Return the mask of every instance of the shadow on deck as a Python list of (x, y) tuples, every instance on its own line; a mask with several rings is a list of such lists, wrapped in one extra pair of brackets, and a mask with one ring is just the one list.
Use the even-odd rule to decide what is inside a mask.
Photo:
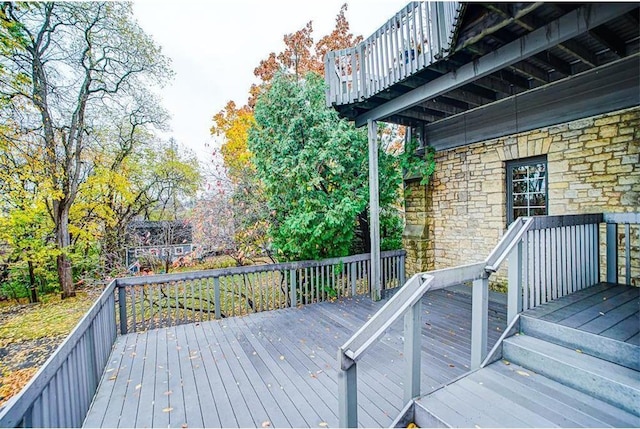
[[(121, 336), (117, 340), (84, 425), (91, 427), (338, 427), (336, 350), (386, 302), (373, 302), (366, 297), (358, 297), (219, 320), (158, 329)], [(467, 372), (470, 361), (471, 298), (465, 286), (429, 292), (423, 299), (422, 392), (429, 392)], [(391, 328), (383, 338), (359, 364), (360, 375), (358, 387), (360, 424), (366, 427), (389, 427), (404, 405), (402, 400), (403, 342), (402, 326), (400, 322)], [(500, 296), (489, 303), (489, 347), (495, 343), (505, 327), (506, 306)]]

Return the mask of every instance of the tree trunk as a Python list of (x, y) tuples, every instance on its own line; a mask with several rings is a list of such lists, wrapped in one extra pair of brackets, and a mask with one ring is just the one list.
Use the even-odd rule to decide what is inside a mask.
[(57, 257), (57, 266), (59, 282), (62, 289), (61, 297), (63, 299), (76, 296), (75, 287), (73, 282), (71, 262), (66, 253), (70, 245), (69, 224), (68, 208), (64, 207), (66, 205), (61, 202), (59, 211), (58, 220), (56, 223), (56, 239), (58, 248), (61, 252)]
[(30, 303), (35, 303), (39, 301), (37, 293), (36, 284), (36, 279), (35, 279), (33, 263), (30, 259), (28, 262), (28, 267), (30, 283), (29, 292), (29, 299)]

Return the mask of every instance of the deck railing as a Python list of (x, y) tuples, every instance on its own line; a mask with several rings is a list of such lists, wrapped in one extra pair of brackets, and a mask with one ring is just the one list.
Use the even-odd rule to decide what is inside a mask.
[[(352, 256), (316, 261), (307, 261), (151, 276), (121, 278), (112, 281), (70, 334), (21, 392), (0, 409), (0, 427), (80, 427), (91, 404), (116, 339), (119, 324), (121, 334), (134, 331), (192, 322), (304, 304), (340, 297), (369, 293), (370, 254)], [(405, 250), (382, 252), (381, 259), (383, 289), (389, 290), (404, 284), (404, 272)]]
[(106, 288), (75, 328), (20, 393), (11, 399), (0, 412), (0, 427), (80, 427), (89, 408), (116, 338), (115, 288), (117, 283), (114, 279)]
[(455, 23), (461, 6), (460, 2), (411, 2), (406, 6), (368, 38), (354, 47), (328, 53), (325, 58), (325, 76), (328, 87), (327, 94), (327, 104), (348, 104), (371, 96), (385, 89), (436, 62), (450, 49)]
[[(508, 312), (508, 331), (520, 312), (603, 281), (600, 270), (602, 258), (607, 268), (606, 281), (637, 285), (640, 280), (640, 213), (624, 213), (520, 218), (513, 223), (485, 261), (475, 264), (416, 274), (358, 331), (338, 350), (339, 372), (339, 422), (341, 427), (357, 427), (357, 362), (371, 345), (375, 343), (393, 323), (404, 317), (404, 352), (405, 362), (404, 400), (407, 404), (420, 395), (421, 353), (421, 299), (427, 291), (444, 288), (455, 284), (472, 283), (472, 322), (470, 367), (474, 369), (483, 365), (487, 354), (488, 300), (488, 279), (505, 260), (509, 259)], [(606, 243), (601, 254), (601, 230), (606, 233)], [(619, 231), (619, 224), (624, 225), (624, 232)]]
[[(370, 254), (362, 254), (352, 256), (314, 261), (302, 261), (158, 275), (131, 277), (118, 279), (119, 299), (120, 329), (123, 333), (196, 322), (283, 308), (329, 300), (346, 296), (356, 296), (370, 293)], [(382, 290), (392, 289), (404, 284), (404, 263), (406, 252), (402, 250), (381, 253)]]

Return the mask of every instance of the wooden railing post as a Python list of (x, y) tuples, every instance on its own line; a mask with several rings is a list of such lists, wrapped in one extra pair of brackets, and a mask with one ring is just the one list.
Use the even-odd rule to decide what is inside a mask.
[(357, 411), (357, 367), (356, 363), (345, 356), (342, 347), (338, 351), (338, 360), (340, 367), (338, 374), (338, 397), (339, 427), (357, 428), (358, 424)]
[(421, 362), (421, 317), (422, 301), (418, 300), (404, 316), (404, 354), (407, 366), (405, 373), (403, 402), (406, 404), (413, 399), (420, 395)]
[(297, 289), (296, 270), (291, 268), (290, 273), (290, 287), (291, 307), (293, 308), (297, 307)]
[(369, 190), (370, 226), (371, 260), (370, 292), (372, 301), (377, 301), (381, 299), (380, 239), (379, 208), (380, 208), (379, 199), (378, 155), (377, 130), (377, 122), (369, 119), (368, 124), (369, 168)]
[(508, 281), (507, 304), (507, 325), (509, 325), (522, 310), (522, 242), (521, 240), (511, 252), (508, 258)]
[(120, 332), (122, 335), (127, 334), (127, 320), (126, 297), (126, 286), (118, 286), (119, 307), (120, 327)]
[(398, 287), (402, 287), (405, 284), (406, 280), (405, 268), (406, 254), (403, 254), (399, 256), (398, 261), (399, 266), (398, 269)]
[(472, 322), (471, 345), (471, 370), (479, 368), (487, 352), (488, 305), (488, 277), (473, 281), (472, 298)]
[(618, 279), (617, 264), (618, 266), (618, 248), (617, 244), (618, 226), (616, 223), (607, 223), (606, 226), (606, 281), (610, 283), (617, 283)]
[(356, 262), (351, 262), (350, 265), (350, 273), (351, 293), (351, 297), (355, 297), (357, 293), (357, 270), (356, 272), (357, 267)]
[(220, 281), (219, 277), (214, 277), (213, 281), (214, 285), (214, 293), (215, 319), (219, 320), (220, 318), (221, 320), (221, 310), (220, 287)]

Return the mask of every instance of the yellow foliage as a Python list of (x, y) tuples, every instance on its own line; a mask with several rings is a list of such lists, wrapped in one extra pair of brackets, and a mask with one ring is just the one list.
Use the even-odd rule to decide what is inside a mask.
[(254, 167), (252, 161), (252, 154), (248, 148), (248, 143), (249, 131), (255, 122), (253, 113), (248, 106), (244, 106), (238, 109), (233, 101), (229, 101), (223, 110), (219, 112), (213, 117), (214, 125), (211, 129), (211, 134), (224, 137), (224, 142), (221, 148), (225, 166), (227, 167), (230, 178), (237, 182), (241, 175), (254, 171)]

